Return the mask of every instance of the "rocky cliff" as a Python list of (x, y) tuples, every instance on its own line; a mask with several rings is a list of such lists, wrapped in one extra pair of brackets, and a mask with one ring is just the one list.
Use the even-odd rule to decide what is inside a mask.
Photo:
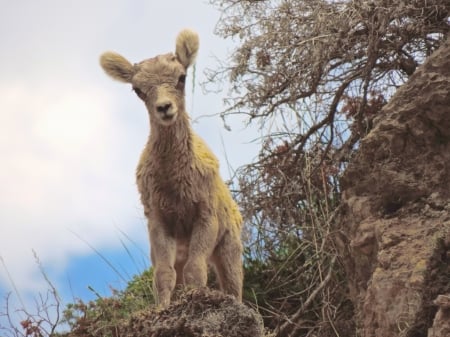
[(349, 280), (350, 293), (356, 309), (355, 317), (359, 336), (374, 337), (406, 336), (410, 337), (429, 336), (449, 336), (447, 319), (447, 331), (442, 325), (449, 310), (444, 304), (445, 295), (450, 294), (450, 38), (426, 61), (395, 94), (376, 119), (374, 128), (362, 142), (357, 155), (347, 169), (342, 179), (343, 203), (341, 223), (342, 235), (338, 241)]

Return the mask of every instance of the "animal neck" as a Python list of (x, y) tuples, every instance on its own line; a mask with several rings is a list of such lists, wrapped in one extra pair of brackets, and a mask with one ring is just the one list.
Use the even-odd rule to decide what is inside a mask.
[(177, 160), (182, 156), (184, 157), (190, 153), (192, 148), (192, 133), (188, 115), (184, 112), (179, 114), (176, 121), (172, 125), (166, 126), (151, 120), (151, 129), (149, 142), (159, 155), (160, 156), (172, 161)]

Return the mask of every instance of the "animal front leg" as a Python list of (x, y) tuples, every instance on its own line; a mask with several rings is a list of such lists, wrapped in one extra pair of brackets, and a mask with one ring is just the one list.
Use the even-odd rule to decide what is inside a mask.
[(150, 239), (152, 263), (154, 267), (154, 286), (156, 301), (157, 305), (163, 308), (167, 307), (170, 303), (171, 294), (175, 286), (176, 274), (174, 267), (176, 251), (176, 244), (175, 240), (166, 234), (161, 226), (155, 226), (149, 229)]
[(194, 226), (192, 233), (189, 247), (188, 258), (183, 270), (184, 281), (186, 286), (199, 287), (204, 287), (207, 283), (207, 261), (213, 252), (216, 241), (218, 230), (217, 222), (212, 219), (212, 217), (203, 216)]
[(234, 295), (238, 301), (242, 301), (243, 274), (242, 257), (242, 245), (238, 233), (226, 232), (224, 236), (214, 251), (212, 258), (221, 289), (224, 293)]

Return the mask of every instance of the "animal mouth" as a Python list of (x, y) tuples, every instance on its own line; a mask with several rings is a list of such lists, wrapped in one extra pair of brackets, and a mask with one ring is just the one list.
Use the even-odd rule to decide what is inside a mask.
[(162, 123), (166, 125), (172, 124), (175, 121), (176, 117), (176, 113), (160, 113), (159, 116)]
[(166, 114), (162, 116), (162, 119), (166, 121), (169, 121), (173, 119), (174, 117), (174, 115), (168, 115)]

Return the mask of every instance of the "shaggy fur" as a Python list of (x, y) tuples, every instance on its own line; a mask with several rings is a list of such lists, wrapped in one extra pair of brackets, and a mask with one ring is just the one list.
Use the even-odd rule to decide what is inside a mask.
[(137, 183), (148, 224), (151, 247), (151, 257), (155, 272), (155, 289), (160, 307), (166, 307), (170, 302), (171, 294), (176, 284), (198, 287), (207, 285), (207, 263), (211, 262), (214, 266), (222, 290), (241, 301), (243, 276), (242, 267), (242, 247), (240, 237), (242, 219), (237, 206), (224, 182), (220, 177), (218, 160), (200, 137), (193, 132), (185, 106), (184, 90), (187, 68), (194, 63), (199, 45), (198, 35), (190, 30), (183, 30), (177, 37), (175, 54), (160, 55), (133, 65), (120, 55), (111, 52), (103, 53), (100, 62), (107, 74), (120, 81), (131, 83), (136, 94), (144, 101), (150, 116), (150, 135), (137, 167)]

